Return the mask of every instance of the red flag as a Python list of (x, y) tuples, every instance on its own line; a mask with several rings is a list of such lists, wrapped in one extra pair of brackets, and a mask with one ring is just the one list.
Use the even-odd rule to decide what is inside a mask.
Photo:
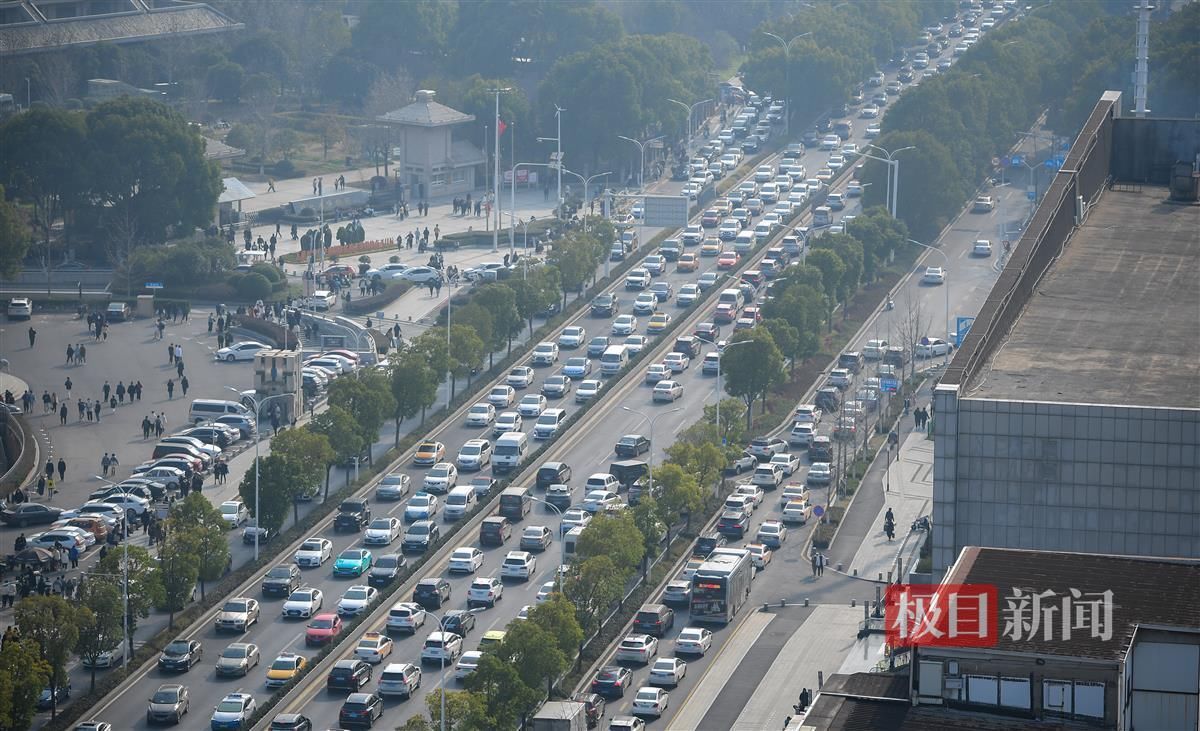
[(503, 135), (508, 126), (501, 120), (497, 118), (497, 127), (499, 135)]

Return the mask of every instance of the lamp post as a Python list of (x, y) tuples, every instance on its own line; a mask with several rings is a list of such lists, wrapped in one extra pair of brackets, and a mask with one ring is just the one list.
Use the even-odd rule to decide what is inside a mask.
[[(940, 249), (911, 239), (906, 239), (910, 243), (925, 249), (935, 252), (942, 257), (946, 266), (943, 285), (945, 298), (946, 326), (946, 333), (949, 346), (951, 313), (950, 315), (949, 290), (950, 286), (948, 277), (949, 259), (945, 252)], [(950, 348), (947, 347), (945, 355), (945, 361), (947, 365), (949, 361)]]
[(499, 142), (499, 127), (500, 119), (499, 106), (500, 94), (511, 91), (511, 87), (500, 87), (488, 90), (495, 94), (494, 144), (494, 152), (493, 191), (492, 191), (496, 216), (493, 229), (493, 252), (498, 251), (498, 232), (501, 219), (500, 215), (499, 194), (500, 157)]
[(648, 460), (649, 494), (653, 496), (653, 480), (654, 444), (654, 433), (655, 423), (660, 417), (682, 411), (683, 407), (675, 407), (667, 411), (661, 412), (651, 417), (643, 411), (622, 405), (622, 410), (638, 415), (644, 420), (648, 422), (650, 427), (650, 432), (649, 437), (650, 443), (650, 447)]
[[(899, 183), (898, 171), (899, 165), (899, 159), (893, 159), (896, 154), (904, 151), (918, 149), (914, 146), (907, 146), (890, 152), (874, 144), (868, 144), (867, 147), (881, 152), (886, 158), (881, 158), (859, 152), (860, 156), (884, 162), (889, 166), (889, 172), (886, 190), (887, 206), (892, 217), (897, 218), (897, 210)], [(893, 176), (896, 180), (893, 186)]]
[(563, 205), (562, 190), (562, 146), (561, 117), (562, 113), (565, 109), (558, 107), (556, 103), (555, 108), (555, 114), (557, 126), (556, 137), (552, 138), (546, 137), (538, 137), (536, 141), (541, 142), (552, 141), (557, 143), (557, 150), (553, 167), (558, 168), (557, 185), (557, 202), (556, 209), (559, 209), (558, 217), (562, 216), (561, 209)]
[[(717, 394), (715, 407), (716, 411), (716, 428), (718, 437), (721, 437), (720, 422), (720, 405), (722, 398), (722, 368), (720, 356), (718, 357), (717, 364)], [(753, 340), (744, 340), (742, 341), (728, 342), (718, 355), (722, 355), (724, 351), (739, 346), (754, 342)], [(701, 342), (705, 342), (715, 346), (715, 342), (702, 338), (698, 338)], [(722, 445), (724, 445), (724, 440), (722, 436)]]
[(790, 134), (790, 119), (792, 112), (792, 108), (790, 102), (790, 46), (797, 40), (804, 37), (812, 35), (812, 31), (807, 32), (797, 35), (787, 42), (781, 37), (773, 33), (764, 31), (764, 34), (780, 42), (785, 52), (785, 87), (784, 91), (785, 107), (784, 113), (785, 127), (785, 136)]
[[(587, 204), (589, 199), (588, 194), (591, 181), (597, 178), (605, 177), (612, 174), (611, 171), (607, 171), (586, 177), (573, 171), (566, 169), (560, 165), (559, 170), (560, 174), (565, 173), (572, 175), (579, 179), (582, 183), (584, 188), (583, 199), (583, 205)], [(583, 215), (584, 228), (584, 232), (587, 233), (587, 217)]]
[[(260, 532), (261, 526), (259, 517), (261, 513), (259, 491), (260, 469), (260, 433), (257, 420), (261, 417), (261, 406), (273, 399), (295, 396), (290, 393), (274, 394), (260, 400), (252, 396), (242, 396), (250, 399), (255, 408), (255, 437), (254, 441), (255, 453), (254, 467), (255, 471), (255, 512), (256, 528), (254, 536), (254, 558), (256, 562), (259, 557)], [(226, 389), (242, 395), (239, 390), (231, 386), (226, 386)]]
[(663, 139), (662, 135), (644, 141), (640, 141), (623, 135), (617, 135), (618, 138), (632, 143), (638, 146), (640, 154), (640, 164), (638, 180), (639, 182), (639, 190), (644, 190), (644, 153), (645, 145)]
[(690, 153), (693, 139), (692, 122), (693, 117), (696, 107), (705, 104), (710, 103), (714, 100), (710, 98), (689, 105), (684, 102), (674, 99), (668, 99), (668, 101), (679, 105), (685, 109), (688, 115), (687, 120), (687, 136), (685, 146), (686, 150)]
[[(445, 680), (446, 662), (446, 655), (445, 648), (443, 646), (440, 661), (441, 669), (439, 690), (441, 715), (440, 716), (440, 727), (441, 731), (445, 731), (446, 727), (446, 702), (445, 698), (446, 692)], [(441, 632), (445, 633), (445, 623), (446, 619), (444, 615), (440, 617), (427, 609), (425, 613), (437, 620)], [(473, 614), (477, 611), (473, 609), (468, 609), (467, 612)]]
[[(121, 524), (124, 535), (122, 540), (123, 552), (122, 578), (123, 584), (123, 631), (122, 654), (122, 664), (127, 670), (129, 657), (131, 653), (130, 642), (129, 607), (128, 546), (129, 542), (128, 513)], [(100, 476), (93, 476), (94, 478), (114, 487), (121, 487), (120, 485)], [(120, 494), (126, 496), (131, 495), (123, 489)]]
[[(565, 553), (565, 549), (566, 543), (563, 535), (560, 534), (560, 561), (559, 570), (556, 570), (556, 580), (558, 584), (559, 592), (562, 593), (564, 589), (563, 584), (563, 574), (561, 567), (566, 564)], [(544, 505), (555, 512), (561, 522), (563, 515), (563, 510), (557, 506), (543, 499), (531, 496), (531, 500)]]

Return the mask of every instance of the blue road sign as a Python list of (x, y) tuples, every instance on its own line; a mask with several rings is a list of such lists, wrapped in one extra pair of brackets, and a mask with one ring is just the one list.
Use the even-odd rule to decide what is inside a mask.
[(824, 515), (825, 511), (823, 507), (819, 505), (813, 507), (813, 515), (818, 518), (822, 517)]
[(163, 289), (164, 285), (159, 282), (146, 282), (143, 286), (147, 289)]
[(893, 393), (897, 392), (899, 383), (897, 378), (890, 376), (881, 378), (881, 389), (886, 392)]
[(1023, 165), (1023, 156), (1019, 155), (1012, 155), (1009, 159), (1009, 163), (1011, 167), (1019, 167)]
[(1033, 201), (1036, 199), (1036, 192), (1032, 191), (1027, 191), (1026, 196), (1028, 200)]
[(957, 316), (956, 321), (955, 348), (961, 347), (962, 342), (972, 325), (975, 317), (969, 317)]
[(1002, 166), (1007, 167), (1012, 167), (1012, 158), (1009, 156), (1005, 156), (1001, 158), (1001, 162)]
[(1068, 141), (1063, 141), (1060, 146), (1060, 150), (1064, 151), (1068, 151), (1070, 149), (1071, 143)]

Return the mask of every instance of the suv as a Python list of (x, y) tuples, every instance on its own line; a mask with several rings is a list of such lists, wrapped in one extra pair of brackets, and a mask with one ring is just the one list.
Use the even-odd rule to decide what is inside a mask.
[(327, 676), (326, 685), (327, 690), (341, 689), (356, 692), (369, 683), (372, 673), (372, 667), (363, 660), (355, 659), (346, 659), (337, 661)]
[(639, 610), (635, 616), (633, 623), (633, 631), (647, 634), (661, 638), (673, 627), (675, 614), (673, 609), (663, 604), (645, 604)]
[(503, 545), (511, 535), (512, 531), (511, 524), (507, 517), (499, 516), (491, 516), (484, 519), (480, 525), (479, 541), (481, 545), (494, 546)]
[(412, 598), (414, 602), (426, 608), (439, 609), (451, 596), (451, 585), (446, 579), (438, 577), (436, 578), (422, 579), (413, 590)]
[(300, 587), (302, 583), (300, 568), (293, 564), (281, 564), (268, 571), (261, 584), (261, 591), (264, 596), (287, 596)]
[(618, 299), (615, 294), (609, 293), (603, 293), (594, 298), (591, 304), (591, 312), (592, 316), (603, 317), (612, 317), (616, 315), (618, 310)]
[(810, 462), (831, 462), (833, 454), (831, 439), (827, 436), (814, 436), (811, 440), (808, 449), (808, 457)]
[(672, 352), (682, 353), (691, 358), (699, 356), (702, 350), (703, 343), (697, 336), (682, 336), (676, 339)]
[(346, 499), (341, 504), (334, 525), (336, 531), (343, 531), (356, 532), (363, 529), (371, 522), (371, 510), (366, 499)]
[(727, 544), (727, 538), (723, 535), (719, 533), (709, 533), (698, 537), (692, 551), (692, 555), (697, 557), (704, 558), (708, 556), (715, 550)]
[(571, 468), (566, 463), (560, 462), (545, 462), (539, 469), (536, 475), (535, 482), (536, 489), (544, 489), (553, 484), (568, 484), (571, 478)]

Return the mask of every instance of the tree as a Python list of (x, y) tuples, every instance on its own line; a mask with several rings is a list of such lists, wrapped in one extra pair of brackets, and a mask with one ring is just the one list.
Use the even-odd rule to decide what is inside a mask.
[[(483, 307), (473, 298), (468, 304), (454, 310), (453, 315), (453, 325), (468, 328), (478, 340), (481, 347), (479, 351), (479, 362), (484, 354), (488, 354), (489, 358), (493, 357), (494, 351), (493, 344), (496, 340), (495, 334), (496, 330), (493, 313)], [(465, 348), (471, 349), (475, 344), (463, 341), (460, 345)], [(452, 348), (451, 353), (456, 354), (453, 339), (451, 343)], [(501, 336), (499, 347), (503, 347), (504, 340)], [(469, 376), (470, 368), (466, 372)]]
[[(394, 69), (402, 66), (411, 68), (418, 77), (438, 69), (443, 63), (451, 41), (451, 34), (458, 16), (458, 4), (438, 2), (434, 0), (414, 0), (403, 3), (395, 3), (388, 0), (371, 0), (362, 8), (360, 21), (352, 30), (353, 45), (382, 69)], [(397, 42), (401, 38), (403, 54), (398, 53)]]
[(121, 645), (123, 638), (123, 601), (121, 593), (110, 583), (92, 581), (83, 583), (78, 619), (79, 636), (74, 650), (85, 663), (91, 665), (91, 689), (94, 690), (97, 671), (95, 662), (99, 655)]
[[(467, 691), (448, 691), (445, 698), (446, 714), (445, 731), (472, 731), (486, 728), (483, 724), (487, 711), (484, 699), (480, 694)], [(441, 729), (442, 688), (435, 688), (426, 695), (426, 706), (431, 719), (429, 724), (409, 729), (407, 725), (403, 728), (407, 731), (419, 731), (423, 729)]]
[(163, 607), (169, 614), (168, 628), (172, 628), (175, 613), (184, 609), (191, 600), (199, 574), (199, 556), (193, 553), (195, 546), (192, 542), (187, 540), (186, 535), (182, 536), (168, 529), (167, 533), (159, 552), (159, 559), (162, 571), (163, 598)]
[(473, 369), (477, 368), (481, 363), (486, 347), (483, 341), (473, 329), (465, 325), (459, 324), (452, 324), (450, 328), (450, 344), (449, 351), (451, 358), (451, 400), (456, 392), (456, 384), (457, 378), (470, 375)]
[[(24, 113), (12, 116), (0, 128), (0, 159), (5, 160), (0, 175), (9, 195), (33, 204), (32, 225), (41, 232), (42, 243), (49, 248), (53, 226), (65, 212), (75, 209), (83, 176), (79, 163), (85, 156), (86, 130), (82, 114), (59, 109), (35, 108)], [(10, 255), (19, 254), (12, 261), (19, 262), (25, 250), (17, 247), (23, 239), (0, 234), (0, 265), (7, 266)]]
[(25, 257), (29, 244), (29, 236), (25, 226), (21, 220), (18, 208), (6, 200), (4, 188), (0, 185), (0, 277), (14, 277), (19, 270), (21, 262)]
[(446, 375), (452, 366), (449, 355), (446, 334), (433, 330), (427, 330), (410, 342), (410, 351), (420, 355), (438, 377), (438, 383), (444, 382)]
[(536, 689), (545, 684), (547, 695), (551, 695), (553, 682), (567, 667), (570, 655), (565, 654), (560, 648), (554, 635), (533, 621), (513, 623), (496, 653), (497, 657), (515, 667), (522, 682), (531, 689)]
[(719, 478), (725, 462), (724, 456), (716, 446), (710, 443), (695, 445), (678, 442), (667, 449), (670, 460), (654, 469), (654, 483), (661, 490), (657, 503), (661, 520), (669, 528), (685, 515), (690, 527), (691, 516), (702, 508), (704, 495), (701, 485), (707, 485)]
[(916, 363), (915, 354), (916, 348), (927, 335), (930, 324), (929, 316), (925, 311), (922, 298), (913, 296), (910, 290), (906, 290), (903, 300), (900, 304), (900, 317), (897, 326), (901, 346), (906, 350), (906, 356), (909, 360), (909, 376), (914, 377)]
[(505, 661), (496, 654), (488, 652), (482, 656), (476, 669), (464, 682), (467, 689), (482, 698), (485, 710), (485, 728), (516, 728), (524, 714), (533, 709), (541, 700), (540, 692), (528, 686), (522, 679), (521, 674), (513, 663)]
[(437, 394), (438, 378), (436, 374), (421, 355), (411, 350), (405, 350), (400, 353), (390, 372), (392, 396), (395, 402), (394, 420), (395, 424), (395, 446), (399, 446), (400, 432), (400, 424), (406, 419), (421, 413), (423, 422), (426, 409), (435, 403)]
[(578, 236), (566, 236), (555, 244), (547, 259), (548, 263), (556, 268), (559, 274), (564, 308), (569, 293), (582, 291), (585, 284), (595, 271), (596, 263), (590, 254), (588, 244)]
[[(324, 412), (315, 416), (310, 423), (313, 430), (326, 436), (333, 451), (334, 460), (326, 464), (325, 489), (325, 499), (328, 499), (330, 476), (330, 469), (337, 463), (350, 464), (369, 446), (364, 440), (362, 428), (349, 411), (339, 406), (332, 406)], [(347, 472), (345, 484), (349, 485), (349, 472)]]
[(384, 72), (376, 74), (370, 82), (363, 106), (364, 117), (374, 118), (404, 107), (412, 101), (416, 85), (412, 78), (402, 66), (393, 73)]
[(52, 673), (51, 665), (41, 658), (38, 646), (33, 640), (26, 638), (7, 640), (0, 649), (0, 728), (15, 731), (31, 728), (36, 714), (36, 702), (43, 689), (49, 685)]
[(273, 454), (259, 459), (258, 472), (258, 492), (261, 497), (261, 505), (256, 502), (255, 471), (253, 467), (247, 471), (239, 486), (239, 495), (247, 505), (258, 526), (277, 533), (281, 529), (298, 491), (296, 470), (293, 465), (280, 456)]
[(519, 316), (528, 323), (530, 337), (535, 329), (533, 325), (535, 316), (543, 312), (557, 300), (560, 284), (555, 278), (557, 270), (547, 267), (539, 267), (529, 274), (528, 278), (512, 280), (506, 284), (514, 291), (515, 303)]
[(647, 578), (649, 561), (656, 552), (662, 540), (666, 526), (661, 518), (662, 512), (657, 500), (651, 495), (645, 495), (632, 510), (633, 520), (642, 539), (644, 551), (641, 563), (643, 578)]
[(782, 355), (788, 359), (790, 371), (794, 372), (796, 358), (798, 357), (801, 342), (799, 332), (787, 321), (781, 318), (769, 318), (762, 323), (763, 327), (770, 333)]
[(520, 332), (523, 324), (521, 315), (517, 308), (515, 292), (506, 284), (498, 283), (488, 283), (478, 288), (473, 298), (474, 302), (492, 315), (492, 330), (491, 337), (487, 343), (489, 351), (493, 353), (506, 345), (511, 353), (512, 338)]
[[(227, 525), (218, 509), (205, 497), (195, 491), (173, 505), (168, 519), (167, 534), (185, 553), (195, 557), (197, 577), (200, 581), (201, 599), (205, 597), (205, 583), (218, 580), (225, 572), (230, 563), (231, 557), (227, 535)], [(272, 442), (272, 451), (277, 453), (278, 435)], [(166, 587), (169, 595), (171, 587)], [(288, 430), (286, 433), (299, 430)]]
[(378, 438), (383, 423), (395, 412), (395, 404), (391, 392), (391, 386), (386, 375), (378, 370), (372, 369), (358, 373), (357, 377), (337, 379), (329, 388), (329, 402), (331, 406), (338, 406), (353, 414), (356, 421), (360, 426), (363, 439), (366, 444), (373, 444)]
[(21, 600), (15, 607), (15, 620), (22, 637), (32, 641), (37, 648), (39, 656), (51, 669), (49, 681), (52, 701), (52, 718), (56, 717), (56, 688), (69, 681), (66, 664), (76, 646), (79, 634), (78, 613), (75, 607), (63, 597), (55, 595), (48, 596), (32, 595)]
[(822, 278), (822, 287), (830, 309), (838, 301), (841, 290), (841, 284), (844, 278), (846, 269), (845, 264), (834, 250), (826, 248), (815, 248), (807, 255), (807, 262), (821, 272)]
[(642, 535), (629, 510), (611, 514), (599, 513), (583, 530), (577, 542), (576, 552), (580, 560), (585, 562), (590, 558), (602, 555), (607, 555), (622, 572), (631, 572), (638, 567), (645, 553), (644, 543)]
[(578, 651), (583, 639), (583, 631), (579, 624), (574, 607), (566, 597), (560, 594), (552, 594), (549, 600), (532, 608), (529, 613), (528, 620), (542, 628), (553, 638), (559, 650), (569, 659)]
[(272, 437), (271, 448), (272, 453), (281, 457), (295, 469), (298, 482), (298, 494), (305, 496), (314, 496), (323, 477), (327, 475), (328, 466), (333, 463), (337, 456), (328, 435), (307, 425), (299, 428), (286, 429)]
[(209, 95), (225, 103), (235, 103), (241, 98), (242, 88), (245, 77), (244, 69), (239, 64), (228, 61), (223, 61), (209, 68), (207, 74)]
[(751, 341), (747, 346), (727, 347), (722, 356), (722, 371), (725, 378), (724, 387), (727, 392), (742, 399), (746, 405), (747, 430), (751, 425), (751, 408), (755, 398), (762, 398), (765, 411), (765, 399), (771, 388), (781, 380), (783, 358), (766, 328), (755, 328), (733, 338), (733, 343)]
[(576, 609), (576, 614), (580, 625), (586, 633), (592, 634), (599, 630), (599, 623), (605, 612), (621, 598), (629, 571), (618, 567), (608, 555), (598, 555), (581, 561), (577, 570), (567, 581), (565, 585), (566, 596)]
[[(790, 349), (781, 346), (781, 352), (791, 360), (794, 368), (795, 361), (815, 355), (819, 351), (821, 326), (826, 316), (826, 299), (820, 290), (819, 271), (812, 267), (810, 271), (817, 275), (818, 280), (814, 286), (807, 281), (796, 279), (784, 280), (778, 288), (776, 297), (764, 305), (764, 313), (768, 320), (779, 318), (795, 330), (795, 342), (786, 342)], [(772, 330), (773, 337), (777, 334)]]
[[(128, 645), (124, 651), (131, 656), (134, 650), (134, 639), (138, 619), (148, 617), (152, 609), (163, 604), (165, 596), (161, 569), (158, 562), (144, 547), (130, 545), (109, 552), (98, 563), (92, 580), (106, 582), (124, 595), (124, 577), (126, 565), (128, 576)], [(127, 552), (128, 558), (127, 564), (125, 558)]]

